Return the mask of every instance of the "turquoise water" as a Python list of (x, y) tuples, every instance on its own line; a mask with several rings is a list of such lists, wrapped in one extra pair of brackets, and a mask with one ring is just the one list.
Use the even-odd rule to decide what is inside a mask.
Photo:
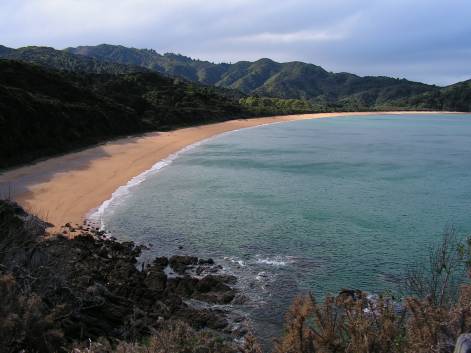
[(166, 167), (150, 175), (126, 195), (113, 201), (104, 213), (103, 220), (110, 233), (122, 235), (138, 243), (153, 244), (148, 256), (185, 253), (214, 258), (228, 270), (241, 277), (240, 286), (250, 299), (245, 309), (268, 334), (280, 328), (281, 316), (294, 295), (300, 291), (310, 290), (319, 295), (338, 292), (341, 288), (354, 288), (376, 292), (396, 289), (407, 266), (426, 254), (427, 247), (436, 242), (447, 225), (454, 225), (461, 234), (471, 233), (471, 115), (377, 116), (332, 118), (267, 125), (225, 134), (205, 142), (182, 154)]

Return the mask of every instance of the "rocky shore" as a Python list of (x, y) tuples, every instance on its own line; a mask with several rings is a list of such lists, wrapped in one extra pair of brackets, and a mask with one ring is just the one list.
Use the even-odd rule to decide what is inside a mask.
[[(64, 351), (75, 342), (93, 341), (104, 337), (111, 342), (121, 340), (137, 340), (159, 329), (165, 322), (177, 320), (185, 322), (196, 330), (213, 330), (229, 341), (245, 334), (244, 324), (234, 325), (228, 318), (228, 313), (218, 305), (241, 301), (241, 297), (233, 287), (237, 278), (221, 273), (221, 268), (210, 259), (201, 259), (191, 256), (159, 257), (146, 266), (137, 262), (143, 248), (128, 242), (119, 242), (107, 238), (100, 232), (80, 227), (76, 228), (68, 227), (75, 237), (67, 237), (63, 235), (45, 236), (46, 223), (27, 213), (14, 202), (0, 201), (0, 273), (3, 285), (2, 314), (8, 316), (8, 310), (14, 310), (13, 302), (20, 297), (35, 298), (38, 312), (35, 325), (42, 325), (44, 340), (34, 343), (38, 351)], [(24, 338), (17, 337), (10, 343), (19, 347), (24, 343)], [(191, 305), (192, 301), (209, 305)], [(9, 278), (12, 284), (5, 285)]]

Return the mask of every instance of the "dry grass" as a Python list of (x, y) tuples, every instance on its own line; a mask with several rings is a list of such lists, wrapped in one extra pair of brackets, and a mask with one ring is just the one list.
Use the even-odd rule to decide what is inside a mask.
[(296, 299), (287, 314), (284, 336), (276, 342), (274, 353), (400, 353), (448, 353), (453, 351), (454, 345), (458, 336), (471, 330), (471, 285), (464, 285), (458, 302), (450, 307), (435, 305), (430, 299), (422, 300), (414, 298), (407, 298), (404, 310), (397, 312), (389, 299), (381, 298), (373, 302), (367, 299), (364, 295), (359, 293), (355, 299), (337, 300), (333, 297), (328, 296), (322, 304), (317, 304), (311, 296), (301, 296)]
[(401, 352), (403, 329), (403, 314), (396, 314), (391, 303), (381, 298), (376, 302), (369, 301), (363, 293), (357, 293), (357, 298), (335, 298), (329, 295), (322, 304), (316, 303), (312, 296), (303, 296), (297, 298), (290, 309), (286, 318), (286, 325), (285, 334), (282, 339), (276, 342), (275, 353), (309, 353), (320, 352), (324, 353), (337, 352), (359, 353), (370, 352)]
[[(71, 352), (76, 353), (204, 353), (233, 353), (237, 352), (233, 346), (209, 331), (196, 331), (186, 324), (179, 321), (166, 323), (160, 330), (153, 333), (147, 342), (141, 343), (135, 343), (121, 342), (114, 348), (109, 343), (104, 340), (102, 342), (90, 343), (86, 348), (76, 348)], [(258, 353), (256, 352), (246, 352), (249, 353)]]

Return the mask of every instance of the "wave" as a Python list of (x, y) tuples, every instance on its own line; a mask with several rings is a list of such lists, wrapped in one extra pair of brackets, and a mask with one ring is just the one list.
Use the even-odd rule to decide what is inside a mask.
[(224, 257), (224, 260), (228, 261), (234, 264), (237, 264), (242, 267), (245, 267), (246, 265), (245, 261), (240, 259), (236, 257), (230, 256), (232, 257)]
[(278, 256), (262, 258), (261, 256), (258, 256), (256, 263), (259, 264), (269, 265), (278, 267), (283, 266), (285, 266), (294, 262), (293, 258), (288, 256)]

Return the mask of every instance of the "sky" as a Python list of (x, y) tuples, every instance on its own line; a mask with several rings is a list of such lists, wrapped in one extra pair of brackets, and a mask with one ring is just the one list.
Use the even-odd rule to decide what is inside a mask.
[(241, 60), (255, 60), (265, 57), (281, 62), (297, 60), (317, 64), (332, 72), (350, 72), (362, 75), (385, 75), (440, 85), (445, 85), (471, 78), (471, 0), (0, 0), (0, 44), (14, 48), (30, 45), (45, 45), (60, 49), (71, 46), (94, 45), (105, 43), (153, 49), (160, 53), (173, 52), (215, 62), (235, 62)]

